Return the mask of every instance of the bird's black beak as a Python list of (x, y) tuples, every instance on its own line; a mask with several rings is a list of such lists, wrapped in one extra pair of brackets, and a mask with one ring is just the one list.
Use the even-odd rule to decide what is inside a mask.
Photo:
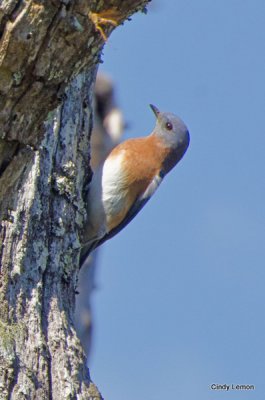
[(158, 117), (160, 113), (160, 112), (157, 107), (151, 104), (150, 103), (150, 107), (154, 113), (157, 118), (158, 118)]

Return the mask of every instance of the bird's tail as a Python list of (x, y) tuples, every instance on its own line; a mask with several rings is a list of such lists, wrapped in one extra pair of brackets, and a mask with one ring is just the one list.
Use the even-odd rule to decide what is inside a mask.
[(87, 258), (96, 247), (98, 247), (99, 243), (99, 239), (92, 239), (84, 244), (81, 251), (80, 258), (80, 264), (79, 262), (80, 269), (84, 263), (85, 262)]

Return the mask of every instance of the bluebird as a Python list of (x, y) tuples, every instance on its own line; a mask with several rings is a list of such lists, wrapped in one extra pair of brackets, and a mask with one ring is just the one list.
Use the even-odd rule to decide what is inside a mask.
[(94, 174), (90, 187), (87, 200), (88, 208), (88, 221), (84, 233), (84, 246), (81, 255), (81, 264), (87, 254), (123, 229), (138, 213), (152, 196), (168, 172), (181, 160), (189, 145), (189, 131), (183, 121), (172, 113), (161, 112), (153, 105), (149, 105), (156, 116), (156, 124), (153, 132), (147, 137), (130, 139), (118, 145), (112, 150), (103, 164)]

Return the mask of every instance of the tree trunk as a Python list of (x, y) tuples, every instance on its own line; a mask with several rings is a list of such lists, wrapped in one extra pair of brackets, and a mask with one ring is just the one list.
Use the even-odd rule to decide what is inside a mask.
[(91, 18), (90, 10), (97, 17), (113, 16), (119, 25), (132, 13), (143, 8), (147, 0), (111, 1), (105, 1), (13, 0), (3, 0), (0, 5), (0, 219), (0, 383), (0, 399), (101, 399), (101, 395), (90, 379), (83, 350), (76, 335), (73, 324), (75, 301), (75, 291), (83, 226), (86, 220), (85, 197), (91, 176), (89, 165), (89, 137), (92, 127), (92, 99), (94, 82), (104, 40), (104, 36), (108, 36), (115, 25)]

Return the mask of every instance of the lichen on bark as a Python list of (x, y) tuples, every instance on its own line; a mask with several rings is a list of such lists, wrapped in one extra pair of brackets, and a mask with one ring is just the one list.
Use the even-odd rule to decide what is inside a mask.
[[(15, 0), (4, 0), (0, 6), (0, 234), (0, 399), (101, 399), (100, 393), (91, 381), (87, 367), (84, 352), (76, 335), (73, 322), (76, 282), (78, 273), (82, 231), (86, 218), (85, 196), (91, 176), (89, 165), (89, 142), (92, 125), (92, 103), (93, 87), (104, 41), (88, 15), (90, 11), (99, 12), (110, 7), (119, 9), (122, 15), (121, 22), (134, 12), (143, 8), (148, 0), (106, 1)], [(106, 26), (106, 34), (110, 33), (114, 26)]]

